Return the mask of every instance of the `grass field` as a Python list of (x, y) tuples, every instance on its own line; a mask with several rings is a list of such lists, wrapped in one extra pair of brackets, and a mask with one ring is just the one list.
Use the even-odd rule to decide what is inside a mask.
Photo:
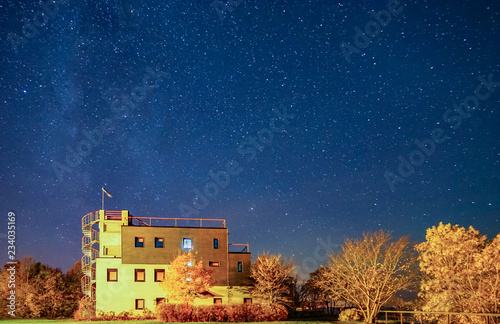
[[(90, 324), (113, 323), (121, 322), (119, 321), (85, 321), (79, 322), (68, 319), (69, 320), (58, 320), (36, 319), (21, 319), (17, 320), (13, 319), (14, 320), (0, 320), (0, 322), (4, 323), (23, 324), (34, 324), (57, 323), (62, 323), (85, 324)], [(278, 322), (245, 322), (248, 324), (260, 324), (264, 323), (283, 324), (321, 324), (334, 323), (338, 324), (357, 323), (359, 324), (359, 322), (350, 322), (328, 321), (282, 321)], [(162, 324), (164, 323), (159, 321), (153, 320), (132, 320), (130, 321), (122, 321), (123, 322), (128, 322), (131, 324)], [(212, 324), (215, 322), (210, 322), (208, 324)], [(200, 322), (198, 324), (205, 324)]]

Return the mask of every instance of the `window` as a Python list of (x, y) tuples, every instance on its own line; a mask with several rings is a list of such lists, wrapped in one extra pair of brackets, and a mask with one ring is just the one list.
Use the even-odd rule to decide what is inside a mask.
[(238, 262), (237, 265), (237, 270), (238, 272), (242, 272), (242, 262)]
[(158, 305), (165, 302), (165, 298), (156, 298), (156, 305)]
[(209, 267), (220, 267), (220, 262), (210, 261), (209, 262)]
[(116, 282), (118, 279), (118, 269), (107, 269), (107, 281), (110, 282)]
[(214, 304), (222, 304), (222, 298), (214, 298)]
[(244, 304), (252, 304), (252, 298), (244, 298)]
[(213, 247), (214, 249), (218, 249), (219, 248), (218, 239), (214, 238), (213, 241)]
[(165, 270), (163, 269), (155, 269), (155, 282), (159, 282), (163, 281), (163, 280), (165, 277)]
[(143, 310), (145, 308), (144, 305), (144, 299), (135, 299), (135, 309), (138, 310)]
[(163, 238), (155, 237), (155, 248), (163, 248), (164, 246), (164, 240)]
[(144, 247), (144, 238), (142, 237), (135, 237), (135, 247)]
[(192, 247), (192, 239), (190, 238), (183, 238), (183, 243), (182, 245), (183, 249), (192, 249), (193, 245)]
[(145, 282), (145, 269), (135, 269), (135, 282)]

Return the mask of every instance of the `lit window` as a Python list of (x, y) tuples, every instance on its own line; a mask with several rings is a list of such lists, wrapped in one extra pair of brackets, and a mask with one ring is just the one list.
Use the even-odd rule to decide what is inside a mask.
[(214, 304), (222, 304), (222, 298), (214, 298)]
[(238, 262), (237, 266), (237, 270), (238, 272), (242, 272), (242, 262)]
[(144, 247), (144, 238), (142, 237), (135, 237), (135, 247)]
[(163, 248), (164, 246), (164, 240), (165, 239), (156, 237), (155, 240), (155, 248)]
[(218, 239), (215, 239), (214, 237), (213, 242), (213, 247), (214, 249), (218, 249), (219, 248)]
[(138, 310), (143, 310), (144, 308), (144, 299), (136, 299), (135, 302), (135, 309)]
[(110, 282), (116, 282), (118, 279), (118, 269), (107, 269), (107, 281)]
[(165, 298), (156, 298), (156, 305), (158, 305), (165, 302)]
[(244, 298), (244, 304), (252, 304), (252, 298)]
[(190, 238), (183, 238), (183, 243), (182, 245), (183, 249), (192, 249), (193, 245), (192, 247), (192, 239)]
[(144, 282), (145, 280), (145, 269), (135, 269), (135, 282)]
[(220, 267), (220, 262), (210, 261), (209, 262), (209, 266), (212, 267)]
[(164, 280), (165, 276), (165, 270), (163, 269), (155, 269), (155, 282), (160, 282)]

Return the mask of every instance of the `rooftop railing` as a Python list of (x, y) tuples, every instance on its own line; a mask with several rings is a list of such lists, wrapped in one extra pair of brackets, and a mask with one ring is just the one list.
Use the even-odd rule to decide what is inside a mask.
[(190, 218), (176, 218), (154, 217), (138, 217), (129, 215), (129, 219), (137, 221), (137, 225), (148, 226), (160, 226), (183, 227), (194, 227), (217, 228), (226, 228), (226, 223), (225, 219), (212, 219)]

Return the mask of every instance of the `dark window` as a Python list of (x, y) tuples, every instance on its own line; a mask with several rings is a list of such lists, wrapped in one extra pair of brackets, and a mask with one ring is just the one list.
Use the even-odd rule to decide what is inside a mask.
[(238, 272), (242, 272), (242, 262), (238, 262), (237, 266), (237, 270)]
[(135, 309), (138, 310), (143, 310), (145, 307), (144, 303), (144, 299), (136, 299), (135, 302)]
[(135, 237), (135, 247), (144, 247), (144, 238), (142, 237)]
[(158, 305), (165, 302), (165, 298), (156, 298), (156, 305)]
[(182, 245), (183, 249), (188, 249), (186, 250), (192, 249), (193, 245), (192, 244), (192, 239), (190, 238), (183, 238), (183, 241)]
[(220, 262), (210, 261), (209, 262), (209, 266), (212, 267), (220, 267)]
[(214, 237), (213, 242), (213, 247), (214, 249), (218, 249), (219, 248), (218, 239), (215, 239)]
[(107, 269), (107, 281), (110, 282), (116, 282), (118, 279), (118, 269)]
[(214, 304), (222, 304), (222, 298), (214, 298)]
[(145, 282), (145, 269), (135, 269), (135, 282)]
[(155, 269), (155, 282), (159, 282), (163, 281), (163, 280), (165, 277), (165, 270), (163, 269)]
[(163, 248), (164, 246), (164, 239), (162, 238), (156, 237), (155, 240), (155, 248)]
[(252, 298), (244, 298), (244, 304), (252, 304)]

